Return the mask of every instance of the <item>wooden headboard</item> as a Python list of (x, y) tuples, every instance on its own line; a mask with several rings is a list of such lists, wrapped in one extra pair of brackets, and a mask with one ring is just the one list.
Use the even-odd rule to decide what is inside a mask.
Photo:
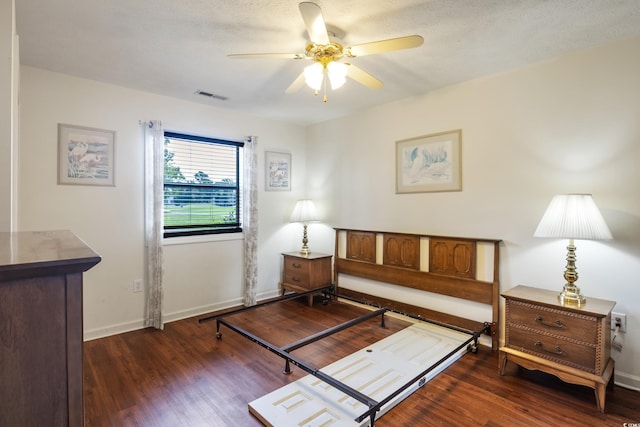
[[(448, 296), (489, 305), (491, 309), (491, 337), (493, 350), (498, 350), (499, 300), (499, 245), (502, 240), (437, 236), (417, 234), (335, 228), (336, 234), (334, 265), (334, 281), (337, 293), (403, 312), (450, 324), (471, 330), (481, 330), (485, 323), (410, 304), (387, 299), (364, 292), (340, 287), (339, 280), (342, 274)], [(491, 278), (478, 279), (478, 256), (480, 244), (484, 248), (488, 245), (493, 245), (493, 260)]]

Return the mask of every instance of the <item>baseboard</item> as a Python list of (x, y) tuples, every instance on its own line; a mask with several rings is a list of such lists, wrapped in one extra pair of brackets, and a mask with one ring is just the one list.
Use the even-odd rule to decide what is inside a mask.
[(623, 372), (615, 371), (614, 379), (614, 383), (618, 386), (637, 391), (640, 391), (640, 377)]
[[(225, 309), (242, 305), (242, 298), (238, 298), (221, 302), (174, 312), (164, 314), (164, 322), (168, 323)], [(144, 329), (144, 320), (141, 318), (134, 321), (111, 325), (105, 327), (90, 329), (84, 331), (84, 341), (88, 341), (137, 330)], [(261, 293), (256, 296), (257, 301), (276, 297), (280, 295), (279, 290), (272, 290), (272, 291)]]
[(84, 331), (84, 341), (88, 341), (105, 337), (138, 330), (144, 328), (143, 318), (135, 321), (123, 323), (112, 325), (106, 327), (90, 329)]
[(164, 316), (164, 324), (168, 323), (209, 313), (237, 306), (242, 305), (242, 299), (240, 298), (235, 299), (213, 304), (209, 304), (204, 306), (196, 307), (171, 313), (166, 313)]

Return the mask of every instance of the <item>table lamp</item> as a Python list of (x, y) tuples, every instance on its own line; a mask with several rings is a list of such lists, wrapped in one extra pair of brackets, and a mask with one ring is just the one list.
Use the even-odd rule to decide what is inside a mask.
[(318, 217), (316, 211), (313, 201), (308, 199), (304, 200), (298, 200), (291, 216), (290, 222), (298, 222), (303, 224), (303, 237), (302, 241), (303, 245), (300, 251), (300, 255), (309, 255), (310, 251), (308, 245), (307, 229), (308, 223), (318, 221)]
[(559, 302), (564, 305), (572, 305), (581, 306), (586, 303), (586, 299), (581, 293), (579, 288), (575, 283), (578, 278), (575, 263), (576, 259), (574, 239), (596, 240), (605, 239), (612, 239), (612, 235), (599, 210), (593, 200), (591, 194), (561, 194), (553, 197), (535, 232), (533, 237), (554, 238), (564, 238), (569, 239), (567, 258), (567, 265), (563, 276), (567, 281), (558, 297)]

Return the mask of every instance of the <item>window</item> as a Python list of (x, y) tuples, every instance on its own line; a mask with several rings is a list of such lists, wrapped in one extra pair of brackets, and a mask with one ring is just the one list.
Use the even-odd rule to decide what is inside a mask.
[(240, 157), (244, 143), (169, 132), (165, 132), (164, 163), (164, 237), (241, 232), (241, 222)]

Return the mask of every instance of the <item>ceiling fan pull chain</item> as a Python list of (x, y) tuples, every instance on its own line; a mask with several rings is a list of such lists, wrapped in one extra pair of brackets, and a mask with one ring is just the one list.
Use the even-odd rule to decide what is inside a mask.
[(325, 103), (327, 102), (326, 89), (327, 84), (326, 71), (326, 66), (325, 69), (323, 71), (323, 102)]

